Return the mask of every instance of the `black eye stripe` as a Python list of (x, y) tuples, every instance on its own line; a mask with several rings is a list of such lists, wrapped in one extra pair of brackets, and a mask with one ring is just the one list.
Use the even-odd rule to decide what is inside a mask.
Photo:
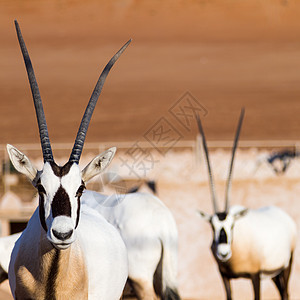
[(44, 197), (45, 196), (41, 195), (39, 197), (39, 215), (41, 224), (44, 230), (47, 231), (47, 228), (45, 218), (44, 200)]
[(80, 198), (83, 192), (86, 187), (85, 187), (84, 183), (82, 184), (81, 185), (78, 189), (76, 193), (76, 197)]
[(78, 197), (77, 202), (78, 203), (77, 212), (76, 223), (75, 228), (77, 228), (79, 222), (80, 212), (80, 208), (81, 204), (80, 201), (80, 197)]
[(37, 189), (40, 194), (46, 194), (46, 192), (43, 186), (39, 183), (38, 185), (37, 183)]

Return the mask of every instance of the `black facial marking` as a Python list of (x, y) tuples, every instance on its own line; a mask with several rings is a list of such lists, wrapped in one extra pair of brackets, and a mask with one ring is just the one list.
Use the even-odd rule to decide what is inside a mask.
[(75, 228), (77, 228), (79, 222), (80, 212), (80, 204), (81, 206), (80, 197), (81, 197), (84, 190), (86, 188), (84, 183), (82, 180), (82, 183), (78, 190), (76, 194), (78, 206), (77, 209), (77, 215)]
[(219, 212), (221, 213), (217, 213), (218, 219), (221, 221), (225, 220), (227, 216), (227, 213), (225, 212)]
[(77, 212), (76, 223), (75, 228), (77, 228), (79, 222), (80, 212), (80, 205), (81, 205), (80, 201), (80, 197), (78, 197), (77, 200), (78, 205)]
[(54, 219), (56, 216), (60, 216), (62, 215), (71, 217), (71, 205), (70, 201), (69, 196), (65, 190), (62, 186), (60, 186), (56, 193), (54, 197), (51, 205), (52, 209), (52, 215)]
[(54, 161), (50, 162), (51, 167), (54, 173), (57, 177), (62, 177), (69, 173), (70, 169), (73, 164), (74, 163), (68, 162), (63, 166), (62, 167), (57, 165)]
[(43, 186), (42, 186), (39, 182), (36, 186), (38, 190), (38, 192), (41, 196), (41, 194), (46, 194), (46, 192)]
[(219, 239), (219, 244), (227, 244), (228, 240), (227, 235), (223, 227), (220, 232)]
[(41, 180), (39, 179), (36, 184), (36, 187), (38, 191), (39, 195), (39, 214), (40, 222), (44, 230), (47, 231), (47, 227), (45, 219), (44, 201), (44, 196), (46, 193), (44, 188), (41, 184)]
[(44, 230), (47, 232), (47, 227), (45, 219), (44, 201), (44, 197), (43, 195), (39, 195), (39, 215), (41, 224)]
[(81, 197), (83, 192), (85, 188), (85, 185), (82, 180), (82, 183), (78, 189), (76, 193), (76, 197), (79, 198)]

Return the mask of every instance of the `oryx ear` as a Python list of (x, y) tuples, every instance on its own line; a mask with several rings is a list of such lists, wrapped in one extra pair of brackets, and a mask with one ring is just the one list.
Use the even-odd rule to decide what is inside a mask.
[(234, 216), (234, 217), (236, 220), (244, 216), (248, 213), (249, 209), (247, 208), (246, 208), (242, 209), (242, 210), (235, 213)]
[(208, 214), (202, 211), (197, 210), (198, 213), (205, 221), (210, 222), (211, 222), (211, 217), (212, 219), (211, 215)]
[(37, 170), (30, 161), (26, 155), (21, 152), (16, 148), (13, 146), (9, 144), (7, 144), (7, 149), (9, 157), (13, 165), (17, 171), (25, 175), (32, 181), (34, 180), (37, 174)]
[(111, 162), (115, 154), (117, 148), (116, 147), (112, 147), (94, 158), (81, 172), (82, 176), (82, 180), (85, 182), (89, 181), (90, 179), (104, 171), (106, 168)]

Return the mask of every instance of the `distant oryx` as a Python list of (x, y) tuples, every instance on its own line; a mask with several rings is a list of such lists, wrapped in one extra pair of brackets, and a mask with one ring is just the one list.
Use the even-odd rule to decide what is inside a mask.
[(100, 76), (85, 112), (68, 162), (63, 166), (58, 166), (54, 161), (41, 99), (34, 72), (18, 23), (15, 21), (18, 38), (24, 59), (32, 92), (38, 122), (44, 161), (43, 169), (39, 172), (24, 154), (11, 145), (7, 146), (10, 159), (16, 169), (21, 173), (27, 176), (39, 193), (39, 205), (22, 234), (14, 246), (9, 267), (8, 277), (13, 297), (18, 300), (27, 299), (95, 299), (116, 300), (120, 299), (128, 274), (128, 266), (127, 253), (124, 242), (116, 229), (110, 224), (96, 211), (87, 205), (81, 204), (80, 198), (85, 188), (85, 183), (106, 168), (112, 160), (116, 149), (112, 148), (94, 158), (81, 172), (78, 165), (82, 151), (87, 130), (94, 109), (109, 71), (130, 42), (125, 44), (108, 63)]
[(252, 280), (256, 300), (260, 300), (260, 279), (264, 277), (271, 277), (279, 291), (282, 300), (288, 300), (288, 282), (291, 269), (293, 253), (296, 243), (296, 227), (295, 223), (287, 214), (277, 207), (271, 206), (258, 209), (250, 209), (240, 206), (234, 206), (230, 207), (229, 200), (229, 196), (234, 158), (238, 142), (241, 127), (244, 115), (244, 110), (243, 108), (240, 118), (235, 138), (226, 189), (225, 198), (225, 210), (221, 211), (218, 209), (213, 177), (210, 165), (207, 144), (199, 116), (197, 119), (199, 130), (201, 134), (208, 168), (214, 213), (212, 216), (200, 211), (201, 216), (210, 223), (213, 231), (213, 240), (211, 248), (213, 254), (218, 264), (220, 273), (222, 277), (228, 300), (232, 298), (231, 294), (230, 279), (244, 277)]

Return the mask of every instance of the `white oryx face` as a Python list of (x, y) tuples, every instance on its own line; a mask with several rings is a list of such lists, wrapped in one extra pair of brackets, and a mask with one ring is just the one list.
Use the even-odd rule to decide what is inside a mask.
[(111, 148), (96, 157), (81, 171), (77, 163), (68, 161), (64, 166), (59, 166), (53, 161), (45, 163), (42, 170), (38, 172), (27, 157), (21, 152), (11, 145), (7, 145), (7, 149), (11, 160), (15, 168), (21, 173), (27, 176), (32, 182), (34, 186), (38, 191), (39, 195), (39, 214), (41, 226), (46, 233), (48, 239), (57, 249), (66, 249), (76, 240), (76, 229), (80, 221), (80, 198), (85, 187), (85, 184), (88, 180), (102, 172), (110, 163), (115, 153), (116, 148)]
[(47, 233), (47, 237), (50, 242), (58, 248), (65, 249), (76, 239), (76, 232), (75, 230), (78, 225), (80, 210), (80, 198), (85, 186), (81, 178), (81, 173), (77, 163), (68, 163), (62, 167), (58, 166), (53, 162), (46, 162), (36, 185), (39, 195), (39, 212), (41, 225)]
[(231, 245), (234, 225), (235, 219), (232, 215), (225, 213), (217, 213), (211, 217), (211, 221), (210, 221), (213, 231), (214, 236), (213, 237), (213, 241), (215, 249), (215, 253), (218, 258), (222, 261), (226, 261), (230, 259), (232, 253), (231, 252)]
[(213, 233), (213, 243), (212, 247), (214, 254), (220, 261), (225, 262), (229, 260), (232, 256), (232, 252), (231, 245), (234, 237), (233, 232), (236, 220), (241, 217), (247, 213), (247, 209), (245, 209), (234, 212), (229, 211), (228, 213), (224, 212), (220, 213), (215, 213), (214, 215), (210, 216), (200, 211), (200, 215), (211, 224), (212, 229)]

